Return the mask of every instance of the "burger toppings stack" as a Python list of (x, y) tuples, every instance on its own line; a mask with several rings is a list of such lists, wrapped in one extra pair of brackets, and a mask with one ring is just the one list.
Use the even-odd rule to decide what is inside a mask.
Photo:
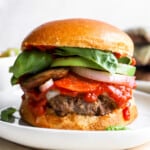
[(23, 91), (22, 102), (20, 109), (20, 113), (23, 119), (30, 124), (35, 126), (52, 128), (67, 129), (92, 130), (103, 130), (108, 127), (113, 125), (125, 125), (130, 123), (136, 118), (137, 114), (136, 106), (133, 100), (133, 90), (135, 87), (135, 59), (132, 57), (133, 53), (133, 44), (129, 37), (125, 33), (110, 25), (100, 21), (85, 19), (68, 19), (64, 20), (61, 20), (49, 22), (40, 26), (34, 30), (26, 37), (22, 43), (22, 53), (17, 58), (13, 66), (10, 67), (10, 70), (13, 74), (11, 82), (14, 85), (19, 83)]

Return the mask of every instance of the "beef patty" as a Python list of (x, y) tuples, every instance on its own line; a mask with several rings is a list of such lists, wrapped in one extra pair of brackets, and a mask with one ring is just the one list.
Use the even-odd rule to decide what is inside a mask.
[(113, 101), (107, 96), (101, 95), (99, 96), (97, 101), (91, 103), (87, 102), (82, 98), (84, 97), (73, 97), (61, 95), (59, 95), (53, 98), (48, 101), (49, 107), (54, 110), (55, 113), (59, 116), (64, 116), (70, 113), (74, 113), (82, 115), (98, 116), (102, 116), (111, 112), (117, 107), (114, 101)]

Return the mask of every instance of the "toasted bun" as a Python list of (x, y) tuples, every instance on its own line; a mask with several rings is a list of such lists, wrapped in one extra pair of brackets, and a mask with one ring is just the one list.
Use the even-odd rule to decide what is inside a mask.
[(20, 112), (22, 119), (29, 123), (30, 124), (37, 127), (52, 128), (59, 129), (63, 129), (82, 130), (103, 130), (110, 126), (121, 125), (126, 125), (132, 122), (137, 116), (137, 109), (133, 99), (129, 100), (131, 101), (130, 112), (130, 120), (127, 120), (129, 121), (124, 120), (122, 113), (122, 109), (117, 109), (115, 110), (111, 113), (107, 115), (103, 116), (86, 116), (74, 114), (70, 114), (64, 117), (60, 117), (54, 114), (52, 110), (47, 110), (45, 115), (39, 116), (35, 116), (32, 112), (28, 104), (28, 100), (26, 99), (22, 101), (22, 106), (21, 104)]
[(133, 55), (133, 43), (132, 41), (127, 34), (123, 32), (117, 28), (110, 25), (106, 23), (99, 21), (87, 19), (68, 19), (64, 20), (60, 20), (46, 23), (38, 27), (29, 34), (24, 40), (22, 44), (22, 50), (26, 50), (28, 48), (33, 46), (36, 47), (60, 47), (65, 46), (70, 47), (91, 48), (100, 49), (100, 50), (116, 52), (116, 53), (125, 54), (131, 56)]

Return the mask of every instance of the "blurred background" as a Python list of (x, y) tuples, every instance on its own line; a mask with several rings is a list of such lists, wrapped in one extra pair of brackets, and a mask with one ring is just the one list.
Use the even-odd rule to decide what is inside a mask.
[(26, 35), (35, 27), (45, 22), (52, 20), (66, 18), (82, 18), (80, 17), (102, 20), (109, 23), (119, 27), (119, 28), (124, 29), (137, 26), (150, 26), (150, 20), (149, 13), (150, 1), (148, 0), (0, 0), (0, 52), (10, 47), (19, 47), (21, 42)]

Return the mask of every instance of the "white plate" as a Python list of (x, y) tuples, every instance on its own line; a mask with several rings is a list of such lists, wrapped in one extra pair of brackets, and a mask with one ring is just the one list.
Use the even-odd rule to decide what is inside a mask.
[[(25, 124), (19, 119), (16, 119), (15, 123), (8, 123), (1, 121), (0, 122), (0, 137), (14, 142), (20, 144), (36, 148), (55, 149), (90, 149), (94, 150), (95, 149), (101, 149), (103, 150), (108, 149), (110, 150), (125, 149), (137, 146), (145, 143), (149, 141), (150, 141), (150, 95), (139, 92), (135, 92), (135, 94), (134, 94), (139, 111), (139, 115), (135, 122), (131, 125), (129, 126), (130, 130), (120, 131), (82, 131), (74, 130), (76, 131), (68, 130), (48, 129), (32, 127)], [(13, 96), (13, 100), (14, 106), (18, 107), (18, 104), (20, 100), (19, 96), (21, 95), (17, 94), (14, 94)], [(0, 99), (6, 99), (8, 100), (9, 95), (5, 93), (5, 94), (0, 93)], [(16, 112), (15, 116), (18, 117), (18, 115)], [(12, 102), (11, 104), (6, 106), (12, 106)]]
[(150, 81), (146, 81), (136, 80), (137, 88), (135, 89), (139, 90), (150, 93)]

